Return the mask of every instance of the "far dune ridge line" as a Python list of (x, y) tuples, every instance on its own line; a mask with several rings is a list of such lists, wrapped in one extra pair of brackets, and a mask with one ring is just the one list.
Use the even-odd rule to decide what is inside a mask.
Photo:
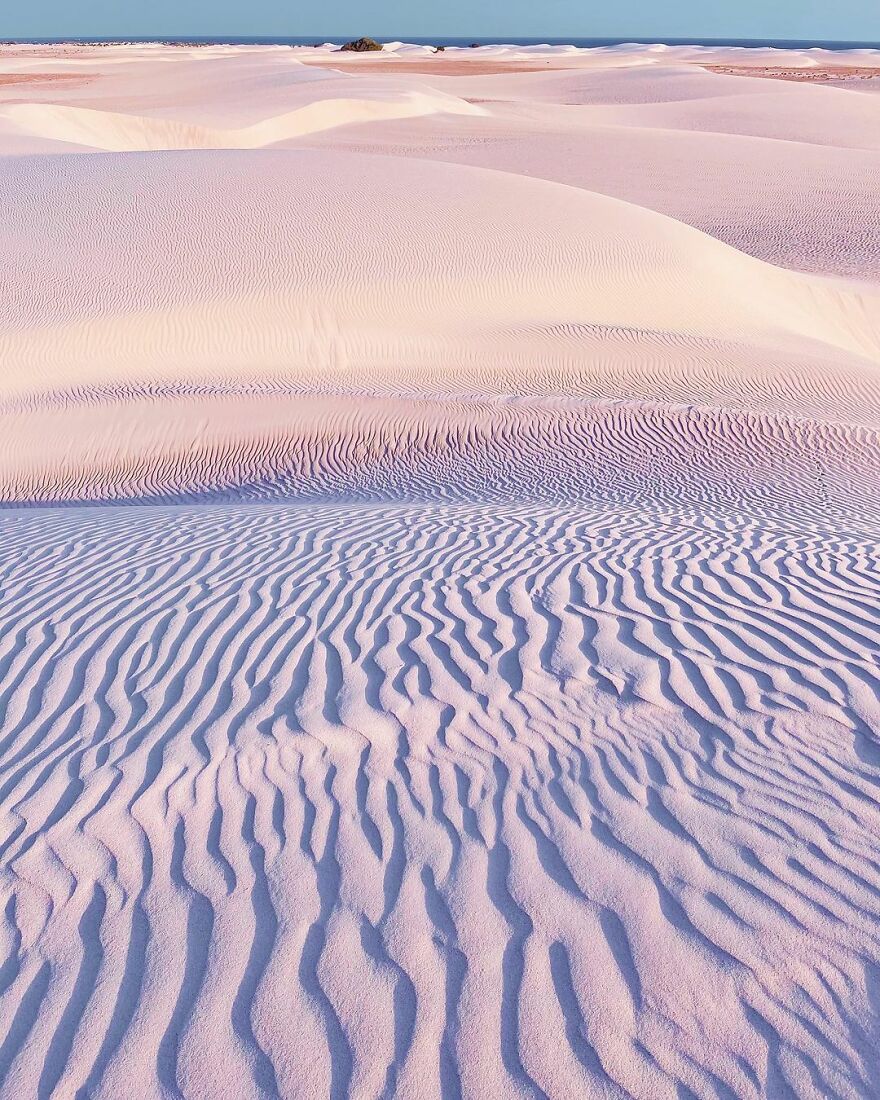
[(47, 138), (117, 152), (147, 149), (228, 148), (255, 149), (340, 126), (380, 120), (414, 117), (439, 111), (456, 114), (481, 114), (480, 107), (451, 98), (412, 92), (387, 101), (377, 100), (336, 99), (310, 104), (288, 113), (272, 117), (242, 128), (221, 130), (187, 123), (59, 105), (16, 104), (2, 109), (5, 117), (22, 130)]

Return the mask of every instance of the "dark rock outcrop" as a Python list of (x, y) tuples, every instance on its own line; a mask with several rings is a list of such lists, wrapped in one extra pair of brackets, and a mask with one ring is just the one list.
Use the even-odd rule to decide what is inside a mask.
[(362, 38), (348, 42), (341, 46), (341, 51), (354, 52), (363, 52), (382, 51), (383, 45), (370, 38), (362, 37)]

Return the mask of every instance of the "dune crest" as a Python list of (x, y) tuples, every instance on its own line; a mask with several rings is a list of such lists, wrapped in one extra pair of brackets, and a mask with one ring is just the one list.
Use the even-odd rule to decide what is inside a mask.
[[(257, 155), (241, 151), (136, 154), (9, 159), (4, 171), (10, 232), (21, 244), (6, 266), (21, 292), (4, 302), (2, 353), (10, 368), (1, 381), (12, 431), (0, 455), (0, 494), (5, 501), (123, 498), (131, 493), (130, 470), (150, 469), (164, 496), (243, 489), (271, 474), (298, 495), (324, 491), (308, 479), (328, 463), (322, 449), (345, 437), (353, 450), (386, 450), (384, 424), (405, 443), (404, 468), (456, 497), (479, 494), (479, 481), (445, 472), (441, 452), (461, 446), (471, 431), (501, 447), (475, 462), (518, 469), (540, 483), (546, 450), (560, 431), (569, 438), (557, 500), (591, 494), (595, 424), (605, 416), (595, 399), (669, 399), (668, 385), (646, 386), (645, 358), (666, 360), (660, 377), (685, 360), (668, 345), (691, 341), (717, 362), (729, 380), (748, 373), (758, 394), (734, 400), (734, 418), (704, 416), (708, 445), (726, 449), (746, 425), (739, 413), (796, 415), (816, 423), (804, 461), (831, 457), (842, 430), (822, 424), (852, 416), (834, 405), (852, 399), (876, 411), (880, 362), (880, 291), (784, 271), (754, 260), (690, 227), (624, 202), (571, 187), (472, 168), (407, 159), (389, 173), (389, 158), (309, 150), (278, 150)], [(198, 443), (185, 429), (175, 453), (173, 478), (161, 471), (161, 455), (176, 435), (168, 430), (169, 383), (192, 388), (198, 400)], [(814, 363), (783, 403), (771, 397), (782, 363)], [(628, 413), (617, 424), (605, 417), (615, 461), (642, 467), (641, 449), (618, 437)], [(694, 444), (673, 408), (662, 416), (666, 433), (680, 437), (675, 463), (691, 467)], [(247, 422), (228, 417), (218, 386), (251, 393)], [(679, 401), (717, 407), (722, 395), (689, 385), (685, 366)], [(46, 171), (54, 178), (54, 206), (48, 213), (28, 201)], [(356, 461), (339, 465), (335, 492), (355, 491), (363, 472)], [(292, 402), (280, 424), (273, 395), (261, 412), (259, 392), (290, 391)], [(874, 467), (877, 438), (862, 433), (853, 443)], [(329, 427), (321, 402), (295, 399), (310, 392), (333, 394)], [(57, 445), (45, 447), (45, 424), (65, 421)], [(53, 248), (62, 258), (47, 281), (40, 258)], [(106, 209), (113, 202), (119, 210), (111, 237), (106, 234)], [(616, 393), (602, 379), (613, 371), (627, 380)], [(848, 380), (836, 386), (825, 375), (828, 362)], [(255, 446), (266, 459), (256, 470), (246, 455)], [(356, 173), (360, 206), (349, 200), (350, 180)], [(32, 433), (40, 464), (31, 465), (27, 434)], [(305, 447), (311, 462), (283, 458)], [(405, 469), (395, 490), (408, 498)], [(120, 425), (133, 414), (137, 424), (120, 435)], [(365, 221), (365, 210), (382, 210), (381, 218)], [(58, 391), (68, 411), (55, 413)]]
[(474, 115), (481, 113), (480, 107), (452, 98), (413, 92), (403, 94), (390, 101), (345, 99), (319, 101), (241, 128), (223, 130), (181, 121), (51, 104), (20, 104), (5, 108), (3, 116), (21, 131), (33, 137), (57, 140), (95, 150), (119, 152), (176, 149), (257, 149), (341, 126), (419, 116), (437, 112)]

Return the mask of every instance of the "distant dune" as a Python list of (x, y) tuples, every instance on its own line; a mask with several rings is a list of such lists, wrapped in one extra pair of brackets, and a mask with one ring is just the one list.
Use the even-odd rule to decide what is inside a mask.
[(0, 46), (0, 1097), (175, 1097), (880, 1097), (880, 612), (880, 101), (872, 89), (880, 55), (684, 47), (432, 49), (387, 42), (380, 54), (339, 54), (334, 47)]

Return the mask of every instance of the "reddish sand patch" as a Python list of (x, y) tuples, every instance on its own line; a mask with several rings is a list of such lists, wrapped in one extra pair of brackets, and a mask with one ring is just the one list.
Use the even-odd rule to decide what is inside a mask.
[(706, 65), (703, 67), (708, 71), (729, 75), (756, 77), (802, 82), (833, 82), (877, 79), (880, 75), (880, 66), (826, 66), (800, 69), (784, 67), (757, 66)]
[(39, 83), (83, 83), (95, 76), (97, 74), (39, 73), (0, 74), (0, 86)]
[(313, 60), (299, 57), (305, 64), (336, 68), (342, 66), (356, 68), (360, 71), (370, 72), (407, 73), (456, 76), (465, 75), (483, 76), (511, 73), (546, 71), (550, 69), (562, 69), (568, 67), (557, 59), (547, 59), (540, 63), (534, 62), (468, 59), (420, 58), (413, 61), (395, 58), (384, 60), (371, 58), (363, 59), (349, 55), (328, 57), (324, 55)]

